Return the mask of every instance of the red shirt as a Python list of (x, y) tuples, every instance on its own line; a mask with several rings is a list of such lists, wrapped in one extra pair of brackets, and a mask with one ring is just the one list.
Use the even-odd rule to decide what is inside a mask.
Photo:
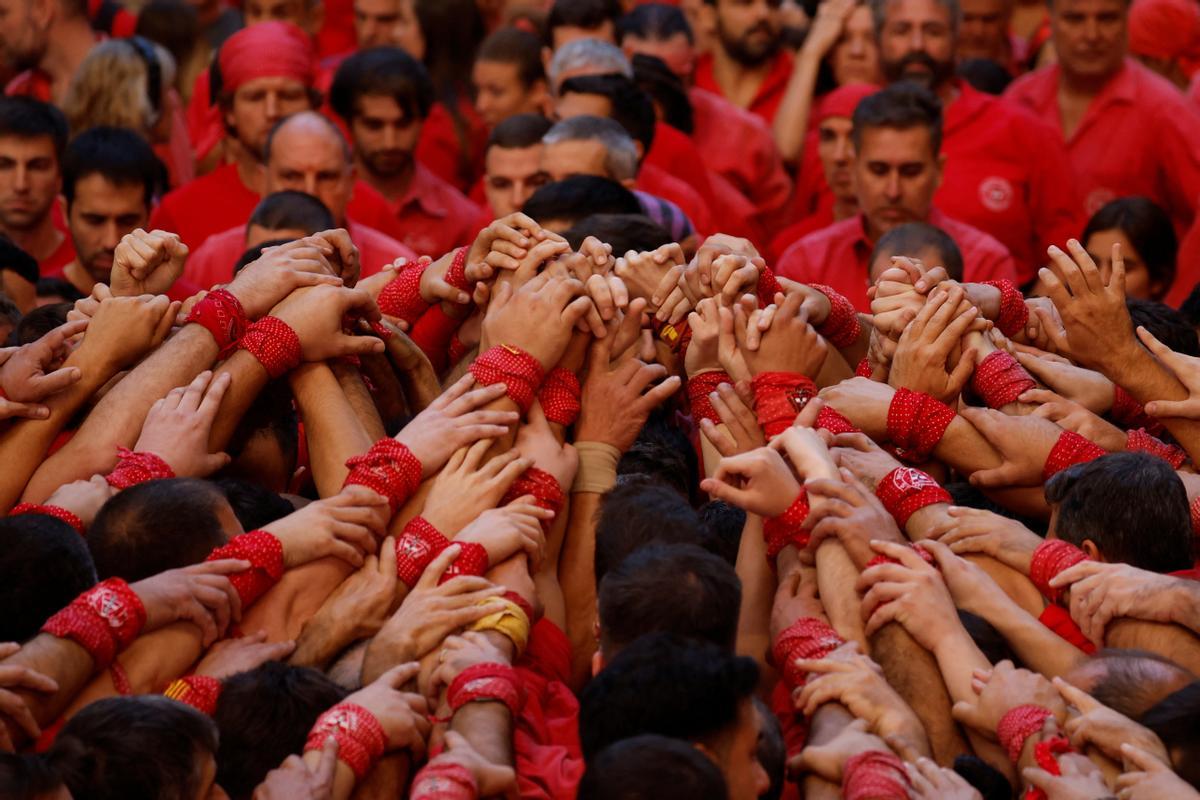
[(1200, 117), (1175, 86), (1132, 59), (1126, 57), (1124, 65), (1091, 102), (1079, 126), (1069, 140), (1063, 138), (1058, 102), (1059, 66), (1053, 65), (1023, 76), (1010, 85), (1005, 96), (1029, 108), (1064, 140), (1089, 216), (1113, 198), (1143, 194), (1163, 206), (1173, 218), (1178, 232), (1185, 231), (1193, 219), (1200, 190)]
[[(184, 278), (196, 285), (208, 289), (215, 285), (227, 283), (232, 280), (234, 266), (246, 250), (245, 241), (245, 223), (208, 237), (204, 244), (190, 255), (185, 265)], [(367, 277), (381, 271), (383, 267), (402, 256), (415, 260), (415, 254), (403, 244), (368, 226), (348, 220), (346, 226), (352, 240), (360, 249), (361, 277)]]
[(61, 277), (65, 266), (76, 259), (76, 255), (70, 235), (67, 233), (58, 247), (45, 259), (39, 262), (39, 273), (41, 277)]
[[(455, 120), (442, 103), (435, 103), (423, 125), (416, 152), (417, 159), (434, 173), (462, 192), (466, 192), (484, 173), (484, 159), (488, 134), (487, 127), (469, 102), (463, 99), (458, 106), (465, 124), (461, 131), (457, 130)], [(465, 156), (462, 142), (466, 142)]]
[(418, 254), (439, 257), (459, 246), (472, 244), (480, 229), (476, 222), (483, 211), (459, 191), (418, 162), (407, 193), (397, 202), (388, 205), (399, 230), (398, 239)]
[(37, 68), (18, 73), (5, 87), (5, 95), (10, 96), (16, 96), (27, 97), (48, 103), (52, 102), (52, 83), (49, 74)]
[(167, 194), (151, 215), (148, 227), (177, 233), (193, 252), (211, 235), (236, 227), (244, 226), (260, 199), (259, 195), (243, 185), (235, 164), (226, 164), (186, 185)]
[(1037, 268), (1047, 261), (1046, 250), (1051, 243), (1062, 247), (1069, 238), (1079, 238), (1087, 221), (1081, 199), (1076, 192), (1066, 151), (1056, 131), (1017, 105), (976, 90), (962, 81), (958, 81), (959, 96), (945, 108), (943, 149), (946, 159), (943, 181), (934, 202), (957, 218), (989, 234), (1006, 246), (1016, 262), (1020, 284), (1034, 280)]
[(714, 223), (711, 211), (703, 199), (691, 186), (652, 164), (643, 163), (638, 175), (636, 189), (669, 201), (677, 205), (691, 221), (693, 227), (702, 238), (715, 232)]
[(791, 245), (797, 242), (810, 234), (832, 225), (835, 221), (832, 208), (832, 202), (822, 204), (815, 212), (800, 221), (785, 228), (772, 239), (766, 255), (773, 262), (778, 261)]
[[(784, 47), (775, 57), (755, 96), (746, 109), (764, 119), (768, 125), (772, 123), (782, 100), (793, 71), (794, 56)], [(700, 56), (697, 61), (694, 77), (695, 86), (722, 96), (724, 92), (716, 81), (713, 71), (713, 56), (707, 53)]]
[(578, 732), (579, 701), (566, 685), (570, 675), (571, 657), (570, 644), (565, 635), (553, 622), (544, 617), (532, 626), (527, 650), (514, 666), (522, 684), (522, 704), (514, 723), (513, 744), (520, 797), (544, 800), (574, 800), (584, 767)]
[[(782, 255), (775, 269), (777, 274), (796, 281), (829, 285), (849, 299), (859, 311), (868, 312), (869, 259), (875, 244), (867, 238), (863, 215), (859, 214), (831, 225), (796, 242)], [(1003, 279), (1016, 280), (1016, 271), (1012, 257), (999, 241), (976, 229), (948, 217), (935, 208), (927, 221), (946, 232), (956, 243), (961, 250), (965, 267), (964, 281), (975, 282)]]

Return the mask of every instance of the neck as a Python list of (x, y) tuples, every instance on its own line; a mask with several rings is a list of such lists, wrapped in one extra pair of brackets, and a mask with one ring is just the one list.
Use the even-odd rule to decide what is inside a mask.
[(56, 103), (60, 103), (65, 94), (70, 81), (81, 63), (96, 43), (96, 36), (85, 18), (81, 17), (70, 17), (57, 22), (51, 27), (47, 49), (38, 66), (51, 77), (53, 97)]
[(367, 169), (365, 164), (359, 159), (357, 163), (359, 176), (386, 198), (390, 202), (394, 203), (403, 198), (408, 191), (415, 175), (415, 161), (410, 161), (407, 167), (395, 175), (389, 176), (379, 176)]
[(50, 257), (61, 244), (65, 237), (53, 224), (51, 220), (51, 216), (48, 212), (34, 227), (24, 230), (11, 229), (3, 231), (16, 245), (40, 262)]
[(245, 187), (260, 195), (264, 194), (264, 177), (261, 162), (253, 156), (247, 148), (240, 145), (234, 149), (234, 163), (237, 169), (239, 178)]
[(852, 197), (848, 198), (836, 198), (832, 210), (833, 216), (835, 221), (841, 221), (849, 218), (858, 213), (858, 204), (856, 198)]
[(1059, 86), (1060, 90), (1074, 95), (1092, 98), (1099, 94), (1104, 87), (1116, 76), (1117, 71), (1100, 76), (1074, 74), (1060, 67), (1060, 79)]
[(64, 269), (64, 277), (79, 291), (85, 295), (90, 295), (97, 282), (87, 269), (84, 268), (77, 259), (69, 263)]
[(713, 73), (717, 83), (728, 96), (744, 92), (751, 94), (756, 91), (772, 68), (772, 58), (757, 66), (748, 66), (730, 56), (720, 44), (713, 48)]

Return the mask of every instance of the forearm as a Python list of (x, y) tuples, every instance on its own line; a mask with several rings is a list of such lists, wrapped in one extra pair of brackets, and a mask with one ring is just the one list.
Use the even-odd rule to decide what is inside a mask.
[[(0, 663), (7, 666), (23, 666), (43, 674), (55, 680), (59, 688), (52, 694), (35, 692), (15, 686), (7, 688), (23, 700), (40, 726), (44, 726), (56, 719), (83, 688), (94, 673), (95, 664), (89, 652), (73, 641), (41, 634), (25, 644), (19, 651)], [(0, 715), (0, 722), (8, 726), (9, 735), (18, 747), (27, 739), (26, 734), (5, 715)]]
[(814, 378), (814, 382), (821, 388), (834, 385), (844, 380), (854, 377), (854, 370), (846, 361), (841, 352), (831, 347), (827, 352), (826, 356), (817, 374)]
[(386, 436), (385, 428), (376, 406), (359, 370), (351, 365), (341, 360), (330, 362), (330, 367), (334, 374), (342, 391), (372, 443)]
[(1173, 661), (1194, 673), (1200, 672), (1200, 638), (1187, 629), (1177, 625), (1122, 618), (1110, 622), (1105, 632), (1105, 644), (1109, 647), (1128, 649), (1141, 649), (1156, 653)]
[(269, 382), (269, 375), (257, 358), (245, 350), (238, 350), (215, 371), (214, 379), (222, 374), (230, 374), (230, 385), (223, 398), (209, 437), (209, 448), (211, 452), (220, 452), (228, 445), (243, 417)]
[(340, 492), (348, 473), (345, 463), (351, 457), (366, 452), (374, 442), (357, 417), (353, 406), (347, 398), (331, 369), (323, 363), (313, 363), (300, 366), (290, 374), (289, 380), (305, 429), (311, 468), (320, 497), (328, 497)]
[(988, 602), (979, 609), (978, 614), (1001, 634), (1026, 666), (1050, 678), (1064, 675), (1088, 657), (1083, 652), (1051, 630), (1006, 596), (999, 602)]
[(845, 641), (856, 641), (866, 651), (866, 641), (861, 613), (861, 602), (854, 588), (859, 572), (841, 544), (834, 539), (827, 539), (821, 545), (816, 554), (818, 593), (831, 625)]
[(736, 573), (741, 582), (742, 596), (739, 615), (736, 648), (737, 654), (750, 657), (759, 663), (760, 671), (764, 673), (769, 669), (765, 656), (771, 647), (770, 617), (774, 599), (776, 582), (768, 561), (763, 533), (763, 519), (757, 515), (747, 514), (740, 542), (735, 568)]
[(326, 557), (287, 571), (278, 583), (248, 609), (244, 611), (241, 628), (246, 631), (266, 631), (268, 641), (277, 642), (298, 639), (306, 622), (316, 614), (329, 596), (353, 570), (345, 561), (334, 557)]
[(809, 49), (802, 49), (798, 54), (792, 74), (772, 126), (775, 141), (785, 162), (796, 163), (800, 158), (809, 128), (809, 120), (821, 57)]
[(546, 543), (546, 554), (540, 569), (533, 577), (537, 588), (537, 593), (542, 603), (544, 616), (565, 632), (566, 626), (565, 597), (559, 582), (558, 567), (569, 524), (571, 500), (569, 495), (553, 522)]
[(512, 740), (513, 719), (508, 709), (504, 704), (496, 702), (473, 702), (463, 706), (455, 712), (449, 728), (462, 735), (483, 758), (493, 764), (504, 766), (515, 764)]
[(558, 567), (559, 582), (563, 592), (565, 608), (566, 632), (572, 649), (572, 688), (580, 689), (590, 676), (592, 657), (596, 649), (594, 627), (597, 616), (597, 604), (594, 565), (595, 541), (595, 521), (602, 495), (592, 492), (572, 493), (568, 532)]
[[(809, 729), (806, 746), (821, 746), (830, 743), (849, 725), (857, 719), (842, 705), (837, 703), (827, 703), (820, 706), (813, 715), (809, 723)], [(811, 773), (807, 773), (804, 778), (803, 790), (805, 799), (826, 798), (833, 800), (842, 798), (841, 786), (827, 781)]]
[[(328, 796), (330, 800), (348, 800), (354, 792), (356, 777), (353, 770), (343, 761), (338, 760), (335, 769), (332, 787)], [(321, 761), (322, 755), (322, 750), (312, 750), (303, 754), (303, 760), (310, 771), (315, 771)]]
[[(1143, 405), (1154, 400), (1178, 401), (1187, 399), (1189, 392), (1152, 354), (1132, 340), (1121, 352), (1112, 354), (1104, 364), (1092, 365), (1117, 385), (1121, 387)], [(1160, 421), (1186, 451), (1193, 462), (1200, 462), (1200, 421), (1176, 417), (1164, 417)]]
[(296, 640), (296, 649), (288, 660), (291, 665), (311, 667), (324, 672), (336, 656), (355, 640), (355, 635), (352, 627), (330, 618), (325, 614), (318, 612), (302, 626), (300, 634)]

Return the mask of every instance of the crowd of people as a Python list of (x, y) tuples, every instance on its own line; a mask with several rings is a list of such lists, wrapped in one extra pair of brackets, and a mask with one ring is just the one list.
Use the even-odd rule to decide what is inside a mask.
[(1200, 6), (1194, 0), (303, 0), (0, 0), (0, 483), (0, 798), (150, 800), (397, 798), (999, 800), (1187, 800), (1200, 794)]

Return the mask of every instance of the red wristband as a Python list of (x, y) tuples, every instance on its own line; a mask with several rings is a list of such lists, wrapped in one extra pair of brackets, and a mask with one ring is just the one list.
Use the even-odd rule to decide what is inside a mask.
[[(875, 566), (887, 563), (902, 564), (901, 560), (882, 554), (877, 554), (870, 559), (863, 567), (863, 571)], [(927, 563), (936, 568), (939, 568), (935, 558), (927, 549), (918, 544), (909, 544), (910, 548)]]
[(1047, 539), (1036, 548), (1031, 558), (1030, 571), (1030, 578), (1042, 595), (1052, 602), (1057, 602), (1063, 590), (1051, 588), (1050, 581), (1060, 573), (1072, 566), (1088, 559), (1087, 555), (1079, 548), (1065, 541), (1057, 539)]
[(1002, 350), (996, 350), (987, 356), (977, 367), (971, 381), (972, 389), (990, 408), (997, 409), (1016, 401), (1019, 396), (1026, 391), (1036, 388), (1036, 383), (1029, 374), (1012, 355)]
[(718, 386), (723, 383), (728, 383), (732, 385), (732, 378), (723, 370), (709, 370), (690, 377), (687, 381), (687, 389), (692, 417), (697, 423), (703, 419), (707, 419), (716, 424), (721, 424), (722, 420), (712, 404), (709, 395), (717, 390)]
[(764, 521), (763, 531), (767, 546), (767, 558), (773, 562), (786, 545), (793, 545), (799, 549), (806, 547), (811, 534), (803, 527), (809, 514), (810, 508), (806, 489), (802, 486), (797, 497), (783, 514)]
[(1026, 741), (1029, 737), (1038, 733), (1043, 729), (1046, 719), (1054, 715), (1049, 709), (1038, 705), (1028, 704), (1014, 707), (1004, 714), (997, 726), (997, 737), (1001, 746), (1006, 752), (1014, 766), (1018, 763)]
[(928, 459), (956, 415), (952, 409), (931, 396), (901, 387), (895, 393), (889, 407), (887, 422), (887, 434), (904, 460), (919, 463)]
[(569, 370), (557, 367), (547, 373), (538, 396), (544, 415), (548, 421), (566, 426), (573, 425), (580, 413), (581, 386), (577, 376)]
[(216, 289), (207, 293), (193, 308), (185, 320), (185, 324), (194, 323), (200, 325), (210, 332), (219, 347), (218, 359), (226, 359), (233, 351), (250, 324), (239, 300), (232, 293), (225, 289)]
[(489, 558), (486, 550), (481, 544), (473, 542), (455, 542), (460, 548), (460, 553), (448, 567), (439, 580), (439, 586), (460, 575), (479, 576), (484, 576), (489, 568)]
[(443, 762), (433, 762), (427, 764), (418, 772), (413, 781), (409, 796), (410, 800), (475, 800), (479, 795), (479, 790), (474, 776), (469, 769), (457, 763)]
[(385, 731), (380, 723), (370, 711), (354, 703), (342, 702), (323, 713), (317, 720), (309, 734), (303, 752), (322, 749), (327, 738), (331, 736), (339, 742), (338, 758), (349, 766), (360, 780), (368, 773), (375, 762), (384, 752), (387, 742)]
[(1200, 539), (1200, 496), (1199, 496), (1191, 502), (1189, 506), (1189, 512), (1193, 534)]
[(79, 517), (67, 509), (57, 506), (28, 503), (22, 503), (13, 507), (9, 513), (10, 517), (26, 514), (40, 514), (53, 517), (68, 524), (82, 536), (86, 536), (86, 527)]
[[(555, 477), (549, 473), (536, 467), (530, 467), (515, 481), (502, 498), (500, 505), (507, 505), (524, 496), (531, 495), (538, 507), (552, 511), (557, 516), (565, 501), (565, 496), (562, 488)], [(548, 534), (553, 524), (553, 519), (541, 520), (543, 531)]]
[(759, 274), (756, 289), (756, 295), (761, 309), (775, 302), (775, 295), (784, 292), (782, 287), (773, 271), (769, 267), (764, 265)]
[(801, 659), (822, 659), (838, 647), (845, 643), (841, 636), (825, 621), (812, 617), (802, 617), (782, 632), (772, 648), (772, 657), (776, 668), (789, 688), (793, 689), (803, 686), (807, 676), (807, 672), (798, 668), (794, 663)]
[(417, 516), (408, 522), (401, 535), (395, 542), (398, 578), (410, 588), (414, 587), (431, 561), (450, 544), (449, 540), (424, 518)]
[(903, 530), (911, 516), (918, 511), (928, 506), (940, 503), (950, 503), (952, 499), (948, 492), (926, 473), (911, 467), (898, 467), (880, 481), (876, 489), (876, 495)]
[(1012, 281), (1003, 279), (992, 281), (983, 281), (984, 284), (999, 289), (1001, 295), (999, 315), (995, 321), (996, 326), (1004, 336), (1011, 338), (1023, 331), (1028, 321), (1029, 311), (1022, 293)]
[(864, 377), (870, 379), (873, 375), (874, 371), (869, 359), (870, 358), (864, 357), (858, 364), (855, 370), (855, 375), (858, 377)]
[(1179, 469), (1187, 458), (1187, 453), (1180, 448), (1169, 445), (1156, 438), (1143, 429), (1131, 429), (1127, 432), (1126, 451), (1144, 452), (1161, 458), (1169, 463), (1173, 469)]
[(45, 633), (61, 638), (73, 640), (90, 653), (98, 669), (107, 668), (118, 653), (136, 639), (146, 622), (146, 612), (142, 601), (124, 581), (118, 578), (109, 578), (83, 593), (64, 609), (50, 618), (40, 630)]
[[(1040, 741), (1035, 745), (1033, 753), (1036, 765), (1051, 775), (1057, 776), (1061, 775), (1061, 769), (1057, 758), (1063, 754), (1076, 752), (1067, 737), (1060, 734), (1053, 737)], [(1046, 800), (1047, 796), (1044, 791), (1039, 788), (1030, 786), (1024, 796), (1024, 800)]]
[(428, 263), (412, 262), (405, 266), (381, 291), (377, 299), (379, 310), (384, 314), (404, 320), (411, 328), (429, 308), (431, 304), (425, 302), (420, 293), (420, 282)]
[(466, 245), (456, 249), (452, 262), (445, 275), (445, 280), (447, 284), (469, 295), (474, 292), (474, 285), (467, 278), (464, 270), (469, 249)]
[(250, 561), (251, 565), (249, 569), (228, 576), (230, 582), (238, 593), (243, 609), (247, 608), (277, 583), (285, 572), (282, 544), (279, 539), (268, 531), (254, 530), (238, 536), (225, 545), (213, 551), (206, 560), (238, 559)]
[(246, 350), (260, 362), (272, 379), (276, 379), (286, 374), (301, 363), (301, 344), (299, 338), (292, 328), (280, 319), (272, 316), (264, 316), (248, 328), (239, 343), (239, 347)]
[(825, 429), (836, 435), (844, 433), (857, 433), (862, 432), (852, 422), (831, 406), (823, 406), (816, 418), (815, 427), (819, 429)]
[(150, 452), (135, 452), (123, 447), (118, 447), (118, 465), (105, 479), (114, 488), (121, 490), (152, 480), (174, 478), (175, 474), (169, 465), (159, 456)]
[(352, 457), (345, 463), (350, 471), (343, 485), (362, 485), (387, 498), (394, 514), (419, 489), (423, 471), (422, 465), (408, 447), (389, 437), (379, 440), (363, 455)]
[(1109, 414), (1112, 419), (1127, 428), (1136, 427), (1143, 428), (1152, 435), (1157, 436), (1161, 435), (1165, 429), (1160, 421), (1147, 415), (1142, 405), (1120, 386), (1114, 385), (1114, 400)]
[(456, 711), (469, 702), (499, 702), (504, 704), (515, 719), (520, 709), (520, 686), (517, 674), (510, 665), (498, 663), (486, 663), (470, 666), (458, 674), (447, 690), (447, 701), (452, 711)]
[(825, 295), (829, 300), (831, 307), (829, 315), (823, 324), (817, 328), (817, 332), (836, 348), (844, 348), (853, 345), (862, 333), (856, 310), (851, 302), (844, 296), (829, 286), (817, 284), (808, 284), (814, 289)]
[(1088, 462), (1107, 454), (1106, 450), (1080, 435), (1071, 431), (1064, 431), (1060, 436), (1048, 456), (1043, 469), (1043, 482), (1047, 481), (1056, 474), (1076, 464)]
[(891, 752), (883, 751), (866, 751), (853, 756), (846, 761), (843, 770), (842, 795), (845, 800), (906, 800), (909, 796), (910, 783), (902, 760)]
[(175, 680), (164, 692), (164, 696), (190, 706), (211, 717), (215, 712), (222, 688), (221, 682), (217, 679), (210, 676), (198, 675), (191, 675)]
[(781, 433), (793, 424), (798, 413), (817, 392), (816, 387), (812, 380), (798, 373), (776, 372), (764, 372), (754, 377), (752, 383), (754, 394), (754, 409), (759, 423), (768, 439)]
[(543, 381), (544, 373), (542, 366), (532, 355), (512, 345), (498, 345), (477, 357), (469, 369), (472, 374), (481, 385), (488, 386), (498, 383), (505, 383), (507, 396), (516, 403), (522, 415), (527, 413), (535, 398), (537, 392)]

